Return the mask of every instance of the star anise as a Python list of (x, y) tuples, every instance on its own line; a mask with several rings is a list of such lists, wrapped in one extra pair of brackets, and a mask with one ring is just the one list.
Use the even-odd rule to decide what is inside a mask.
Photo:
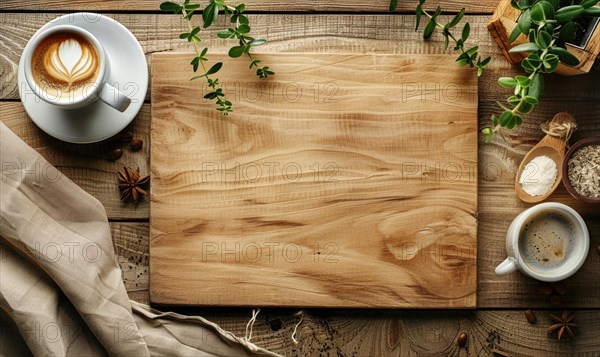
[(559, 341), (566, 331), (573, 339), (574, 335), (573, 330), (576, 326), (573, 322), (576, 313), (569, 313), (565, 310), (560, 317), (550, 313), (550, 318), (554, 324), (547, 329), (547, 332), (552, 332), (558, 330), (557, 336)]
[(139, 198), (148, 194), (141, 187), (149, 181), (149, 176), (140, 177), (140, 172), (139, 167), (134, 171), (130, 167), (123, 165), (123, 167), (119, 170), (117, 172), (120, 183), (118, 186), (121, 191), (121, 201), (131, 197), (134, 203), (137, 203)]

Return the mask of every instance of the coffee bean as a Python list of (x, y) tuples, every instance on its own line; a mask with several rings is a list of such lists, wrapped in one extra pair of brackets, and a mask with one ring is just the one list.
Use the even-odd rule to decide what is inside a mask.
[(133, 132), (131, 131), (123, 131), (119, 136), (119, 141), (123, 142), (124, 143), (128, 143), (132, 141), (133, 137)]
[(550, 295), (553, 293), (554, 289), (554, 287), (549, 283), (540, 283), (539, 285), (538, 283), (537, 289), (538, 293), (545, 295)]
[(600, 245), (598, 245), (597, 248), (597, 253), (600, 254)]
[(465, 347), (467, 343), (468, 336), (466, 332), (461, 332), (457, 339), (457, 343), (459, 347)]
[(530, 309), (529, 309), (525, 311), (525, 315), (527, 320), (530, 324), (536, 324), (537, 320), (537, 318), (534, 312)]
[(121, 158), (123, 154), (123, 150), (120, 148), (115, 148), (111, 150), (109, 150), (106, 154), (106, 159), (110, 161), (114, 161), (119, 159)]
[(138, 138), (134, 139), (133, 139), (130, 144), (130, 147), (132, 151), (138, 151), (142, 149), (143, 145), (143, 141), (140, 139), (136, 139)]
[(560, 305), (562, 302), (562, 297), (559, 295), (556, 294), (552, 295), (550, 299), (550, 303), (554, 306), (560, 306)]
[(563, 296), (567, 293), (567, 290), (565, 284), (561, 282), (557, 282), (559, 283), (555, 283), (554, 287), (554, 291), (560, 295)]

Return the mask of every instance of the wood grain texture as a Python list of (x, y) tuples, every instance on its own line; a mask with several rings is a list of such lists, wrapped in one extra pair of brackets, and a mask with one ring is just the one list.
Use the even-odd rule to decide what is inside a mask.
[[(305, 318), (299, 329), (299, 345), (293, 345), (290, 337), (298, 318), (291, 316), (297, 311), (263, 310), (255, 324), (253, 342), (289, 356), (438, 355), (448, 356), (456, 331), (464, 329), (470, 334), (469, 353), (464, 350), (454, 355), (491, 355), (490, 350), (482, 347), (493, 330), (500, 332), (500, 348), (514, 356), (565, 356), (580, 355), (597, 356), (600, 349), (597, 338), (600, 302), (598, 256), (591, 254), (581, 272), (569, 280), (565, 306), (596, 308), (577, 312), (577, 339), (557, 342), (546, 336), (543, 330), (548, 322), (548, 311), (538, 312), (538, 326), (524, 323), (522, 310), (424, 312), (392, 311), (323, 310), (305, 311)], [(479, 306), (550, 308), (547, 299), (535, 292), (536, 282), (517, 273), (498, 280), (492, 270), (504, 257), (503, 237), (510, 220), (528, 205), (517, 202), (510, 189), (520, 159), (542, 134), (538, 128), (539, 122), (549, 119), (558, 111), (569, 110), (580, 120), (580, 129), (575, 136), (599, 135), (600, 109), (598, 105), (600, 73), (596, 68), (588, 75), (566, 79), (555, 76), (548, 77), (543, 102), (527, 119), (525, 125), (502, 141), (498, 140), (488, 145), (480, 144), (480, 201), (478, 254)], [(302, 51), (315, 52), (396, 53), (443, 53), (443, 39), (435, 33), (430, 42), (423, 42), (419, 33), (413, 33), (414, 15), (323, 15), (308, 13), (300, 15), (252, 15), (253, 32), (271, 41), (260, 49), (266, 52)], [(34, 13), (0, 13), (0, 99), (17, 99), (16, 64), (26, 42), (36, 29), (60, 14), (38, 12)], [(487, 125), (491, 114), (499, 112), (494, 101), (506, 97), (508, 91), (497, 88), (496, 79), (502, 75), (513, 75), (518, 72), (506, 64), (500, 51), (484, 28), (490, 16), (466, 16), (472, 26), (472, 43), (479, 45), (482, 52), (493, 56), (492, 68), (480, 78), (480, 125)], [(188, 51), (187, 44), (176, 39), (182, 24), (172, 16), (136, 13), (113, 15), (136, 35), (147, 54), (171, 50)], [(161, 1), (155, 0), (133, 4), (125, 1), (57, 0), (1, 0), (0, 10), (125, 11), (154, 11)], [(113, 184), (110, 175), (101, 174), (102, 161), (87, 162), (74, 153), (56, 149), (57, 161), (75, 161), (68, 175), (81, 185), (92, 176), (97, 187)], [(209, 309), (196, 311), (239, 335), (244, 335), (251, 310)], [(582, 212), (591, 229), (591, 247), (600, 244), (599, 208), (576, 202), (560, 187), (551, 199), (569, 204)], [(120, 209), (112, 191), (85, 188), (103, 202), (110, 216), (122, 219), (148, 219), (148, 206), (144, 210)], [(32, 125), (18, 103), (1, 103), (0, 120), (18, 127)], [(120, 233), (113, 222), (113, 234), (120, 234), (122, 240), (143, 256), (147, 256), (147, 243), (135, 246), (138, 235), (148, 240), (147, 231), (137, 226), (136, 233)], [(280, 2), (283, 11), (313, 8), (318, 3), (324, 11), (325, 1), (310, 2)], [(21, 132), (29, 143), (47, 143), (50, 139), (34, 127)], [(387, 2), (362, 2), (361, 10), (386, 12)], [(473, 2), (475, 7), (491, 13), (498, 2)], [(442, 7), (453, 12), (467, 2), (446, 1)], [(227, 43), (211, 39), (206, 42), (216, 51), (225, 50)], [(147, 301), (147, 291), (131, 291), (130, 297)], [(139, 274), (125, 274), (128, 289), (135, 289), (134, 278)], [(253, 0), (251, 10), (267, 11), (264, 0), (256, 4)], [(149, 107), (137, 118), (149, 126)], [(348, 11), (349, 1), (332, 4), (340, 11)], [(147, 285), (147, 276), (141, 274), (135, 281), (140, 286)], [(413, 4), (398, 1), (404, 11), (412, 11)], [(125, 258), (126, 252), (121, 252), (123, 262), (138, 261), (139, 257)], [(142, 152), (142, 162), (148, 159), (148, 153)], [(144, 259), (135, 266), (144, 267)]]
[[(250, 15), (250, 20), (253, 25), (252, 32), (257, 38), (266, 38), (270, 41), (258, 49), (265, 53), (300, 52), (338, 53), (427, 54), (445, 54), (443, 37), (436, 32), (429, 41), (423, 41), (421, 32), (414, 32), (414, 15), (389, 16), (385, 15), (352, 15), (286, 14), (282, 15)], [(0, 13), (0, 55), (0, 99), (18, 100), (17, 68), (20, 55), (28, 40), (39, 27), (60, 15), (55, 13)], [(177, 38), (184, 26), (178, 17), (167, 15), (143, 14), (107, 14), (128, 27), (137, 38), (145, 52), (149, 63), (153, 53), (169, 51), (192, 51), (188, 43)], [(469, 42), (478, 45), (482, 54), (490, 55), (493, 59), (487, 71), (479, 80), (480, 94), (481, 99), (503, 100), (510, 92), (496, 84), (499, 76), (513, 76), (520, 73), (518, 68), (508, 64), (494, 40), (487, 30), (487, 16), (465, 16), (465, 20), (470, 22), (472, 30)], [(592, 78), (600, 78), (598, 69), (589, 74), (565, 80), (559, 76), (547, 76), (546, 90), (543, 99), (544, 103), (559, 100), (594, 101), (600, 98), (600, 89)], [(203, 42), (211, 49), (211, 54), (226, 51), (232, 43), (225, 40), (216, 39), (216, 29), (227, 27), (223, 22), (205, 33)], [(268, 64), (277, 71), (277, 63)], [(443, 20), (448, 21), (451, 17), (445, 16)]]
[[(581, 310), (576, 313), (576, 338), (557, 341), (555, 336), (546, 334), (545, 330), (550, 324), (549, 314), (562, 311), (535, 310), (538, 323), (534, 325), (528, 323), (522, 310), (475, 311), (455, 310), (450, 311), (348, 310), (303, 310), (303, 319), (297, 330), (298, 345), (292, 343), (291, 336), (299, 318), (293, 315), (299, 311), (265, 309), (261, 311), (254, 325), (253, 343), (288, 356), (486, 356), (495, 357), (493, 350), (501, 351), (511, 356), (599, 356), (597, 334), (600, 329), (600, 310)], [(187, 313), (200, 314), (216, 322), (222, 327), (239, 335), (244, 335), (246, 323), (251, 315), (250, 309), (216, 311), (209, 309), (183, 311)], [(459, 348), (456, 342), (457, 336), (464, 331), (468, 334), (467, 347)]]
[[(249, 15), (252, 26), (252, 35), (258, 38), (266, 38), (270, 42), (256, 49), (262, 52), (272, 53), (291, 52), (318, 52), (431, 54), (444, 54), (444, 44), (442, 36), (436, 33), (430, 41), (423, 41), (421, 31), (414, 32), (415, 18), (411, 15), (353, 15), (287, 14), (285, 15)], [(0, 99), (18, 99), (17, 69), (20, 56), (29, 38), (44, 24), (61, 15), (54, 13), (38, 14), (24, 14), (0, 13), (0, 23), (4, 24), (0, 30), (0, 72)], [(178, 17), (173, 15), (139, 14), (106, 14), (129, 28), (139, 41), (151, 64), (151, 53), (170, 51), (192, 51), (190, 44), (177, 38), (186, 25)], [(505, 71), (511, 68), (504, 60), (498, 47), (486, 30), (486, 16), (466, 16), (465, 19), (471, 22), (473, 43), (478, 43), (482, 52), (492, 55), (496, 54), (500, 61), (495, 61), (489, 66)], [(216, 38), (216, 31), (230, 26), (225, 22), (221, 21), (211, 29), (202, 31), (203, 43), (210, 49), (209, 58), (213, 53), (226, 52), (233, 42)], [(451, 16), (443, 16), (443, 21), (449, 21)], [(495, 77), (489, 87), (495, 87)], [(268, 64), (276, 70), (277, 64)], [(240, 58), (240, 62), (247, 62), (245, 58)]]
[[(244, 77), (245, 66), (235, 66), (231, 59), (221, 58), (230, 71), (220, 73), (221, 80), (238, 88), (230, 98), (234, 103), (234, 113), (225, 118), (214, 110), (213, 103), (191, 104), (187, 98), (202, 97), (208, 90), (190, 79), (189, 54), (158, 54), (153, 57), (152, 79), (155, 90), (152, 97), (151, 302), (162, 304), (205, 305), (416, 307), (474, 307), (476, 286), (477, 136), (477, 80), (468, 69), (446, 70), (455, 60), (449, 56), (425, 56), (416, 62), (412, 56), (389, 55), (280, 54), (264, 55), (265, 62), (279, 63), (279, 73), (265, 81)], [(427, 87), (427, 94), (413, 94), (413, 87)]]
[[(526, 120), (523, 126), (504, 140), (497, 140), (487, 145), (480, 143), (479, 234), (482, 238), (479, 242), (479, 305), (489, 307), (531, 306), (548, 307), (548, 301), (535, 293), (535, 282), (515, 274), (498, 280), (492, 270), (504, 257), (504, 231), (513, 217), (528, 206), (516, 201), (511, 190), (516, 169), (522, 157), (543, 135), (539, 129), (539, 123), (550, 118), (557, 112), (565, 110), (573, 113), (580, 122), (580, 128), (574, 138), (599, 134), (600, 112), (600, 90), (597, 84), (600, 80), (600, 72), (597, 68), (587, 75), (574, 77), (547, 76), (543, 101)], [(251, 15), (255, 33), (271, 41), (260, 49), (266, 52), (304, 51), (310, 52), (401, 53), (444, 53), (443, 39), (436, 33), (428, 43), (421, 40), (420, 33), (413, 32), (414, 16), (297, 14), (299, 15)], [(53, 163), (68, 162), (60, 168), (68, 176), (98, 198), (104, 204), (111, 220), (149, 219), (149, 204), (143, 203), (134, 208), (126, 205), (122, 207), (115, 190), (113, 177), (107, 170), (105, 161), (84, 159), (74, 150), (61, 150), (63, 144), (49, 137), (34, 126), (18, 103), (0, 103), (0, 119), (15, 130), (31, 145), (44, 152), (53, 153), (45, 155)], [(28, 39), (40, 26), (59, 15), (55, 13), (0, 13), (0, 54), (0, 98), (17, 100), (16, 70), (19, 56)], [(488, 16), (465, 16), (471, 22), (473, 43), (479, 43), (482, 52), (493, 56), (492, 66), (479, 80), (480, 113), (479, 118), (480, 126), (488, 125), (490, 116), (499, 112), (495, 101), (507, 97), (509, 93), (496, 84), (498, 76), (518, 74), (517, 70), (506, 63), (500, 50), (486, 30)], [(182, 25), (175, 16), (148, 14), (110, 14), (133, 31), (147, 54), (172, 50), (190, 50), (186, 43), (176, 39)], [(600, 307), (600, 294), (588, 286), (597, 286), (600, 280), (595, 263), (583, 266), (584, 272), (571, 278), (568, 307)], [(573, 205), (586, 214), (587, 221), (599, 220), (600, 209), (594, 206), (582, 206), (569, 197), (565, 190), (561, 188), (550, 199)], [(147, 105), (134, 122), (136, 132), (149, 136), (150, 109)], [(132, 164), (147, 165), (150, 156), (145, 150), (128, 159)], [(226, 49), (227, 42), (214, 40), (212, 35), (207, 42), (215, 51)], [(599, 242), (600, 230), (592, 227), (592, 247)]]
[(110, 224), (116, 258), (122, 270), (122, 277), (130, 299), (147, 304), (148, 300), (149, 270), (149, 227), (148, 223), (142, 222), (111, 222)]
[[(101, 1), (85, 0), (52, 0), (41, 2), (37, 0), (3, 0), (0, 4), (0, 10), (36, 10), (89, 11), (158, 11), (162, 0), (139, 0), (135, 2), (123, 0), (105, 0)], [(370, 1), (366, 0), (327, 1), (323, 0), (303, 1), (268, 0), (244, 0), (247, 11), (276, 12), (287, 11), (302, 12), (382, 12), (387, 13), (389, 8), (389, 0)], [(427, 2), (427, 6), (435, 9), (437, 5), (442, 5), (445, 11), (457, 11), (464, 7), (470, 13), (478, 13), (491, 14), (495, 7), (494, 2), (483, 1), (479, 2), (470, 2), (466, 0), (456, 0), (450, 1), (432, 0)], [(397, 12), (414, 12), (416, 5), (409, 1), (399, 1)], [(199, 1), (196, 3), (205, 3)]]
[[(133, 203), (120, 201), (116, 171), (122, 163), (134, 168), (139, 167), (142, 173), (149, 173), (150, 111), (150, 105), (144, 105), (141, 111), (131, 125), (125, 129), (133, 132), (135, 136), (142, 139), (145, 143), (141, 151), (135, 152), (131, 151), (127, 144), (118, 143), (111, 139), (100, 143), (87, 145), (70, 144), (53, 138), (41, 131), (28, 117), (21, 103), (13, 102), (0, 102), (0, 120), (27, 143), (36, 150), (70, 179), (96, 198), (100, 200), (107, 212), (109, 219), (114, 220), (131, 220), (148, 219), (149, 213), (149, 200), (144, 200), (135, 205)], [(114, 147), (122, 147), (124, 156), (116, 162), (105, 160), (105, 154)]]

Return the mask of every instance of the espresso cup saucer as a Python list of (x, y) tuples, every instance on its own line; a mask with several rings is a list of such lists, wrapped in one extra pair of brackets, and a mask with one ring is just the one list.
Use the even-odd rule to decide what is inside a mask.
[[(75, 13), (62, 16), (47, 23), (32, 38), (42, 31), (55, 26), (68, 24), (84, 28), (95, 36), (105, 49), (110, 67), (110, 75), (107, 80), (117, 89), (130, 97), (131, 103), (124, 112), (120, 112), (102, 101), (98, 100), (87, 106), (79, 109), (64, 109), (46, 102), (35, 95), (25, 79), (24, 66), (24, 56), (21, 56), (18, 71), (18, 78), (19, 94), (25, 110), (33, 122), (42, 130), (51, 136), (67, 142), (81, 144), (92, 143), (104, 140), (118, 133), (131, 123), (139, 112), (144, 102), (148, 87), (148, 67), (144, 51), (134, 35), (125, 27), (114, 19), (103, 15), (91, 13)], [(25, 48), (24, 53), (28, 50), (29, 42)]]

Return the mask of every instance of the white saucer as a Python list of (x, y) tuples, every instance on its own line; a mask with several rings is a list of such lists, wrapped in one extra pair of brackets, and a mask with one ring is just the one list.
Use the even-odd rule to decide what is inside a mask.
[[(104, 47), (110, 64), (110, 75), (107, 81), (132, 99), (130, 106), (122, 113), (99, 100), (88, 106), (80, 109), (70, 110), (61, 109), (42, 100), (34, 95), (25, 78), (23, 66), (24, 56), (21, 56), (18, 72), (19, 95), (28, 115), (37, 126), (48, 134), (58, 139), (73, 143), (92, 143), (106, 139), (120, 132), (133, 120), (142, 107), (148, 88), (148, 67), (145, 54), (137, 40), (129, 30), (114, 19), (103, 15), (91, 13), (75, 13), (62, 16), (47, 23), (37, 32), (59, 25), (69, 24), (81, 27), (92, 33)], [(30, 46), (29, 42), (24, 51)]]

